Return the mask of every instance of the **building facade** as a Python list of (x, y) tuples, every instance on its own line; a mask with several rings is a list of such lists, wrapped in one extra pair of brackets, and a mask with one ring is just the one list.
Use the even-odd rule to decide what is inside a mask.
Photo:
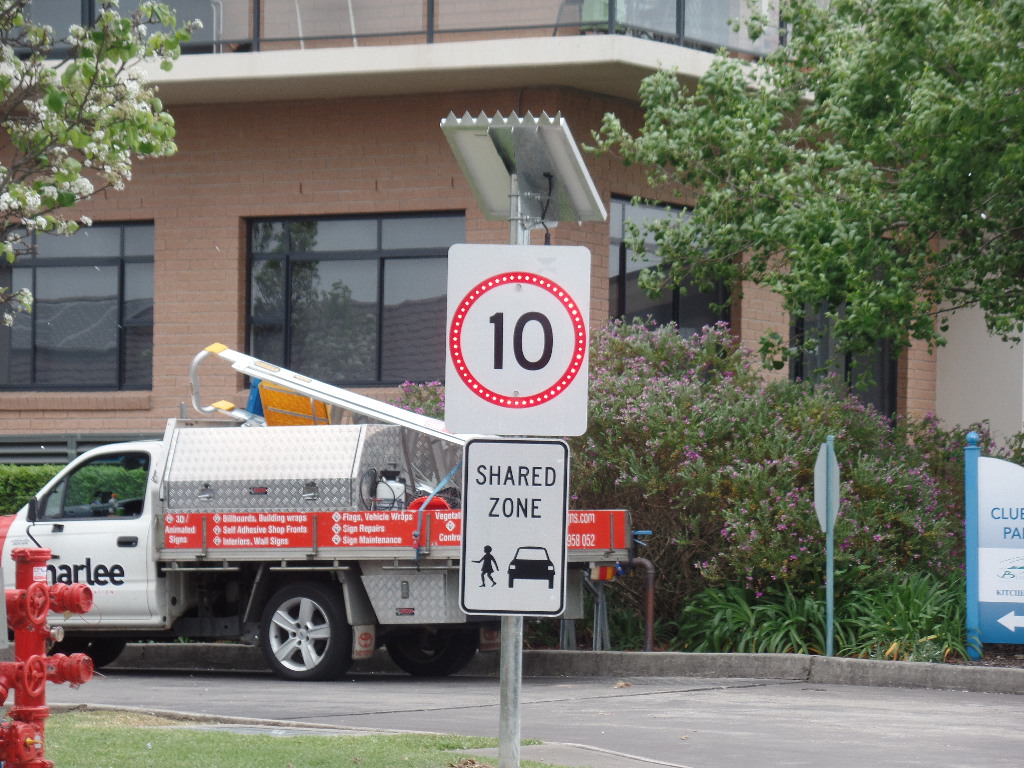
[[(509, 224), (484, 220), (438, 124), (447, 114), (562, 114), (578, 141), (586, 144), (608, 111), (637, 127), (641, 120), (637, 91), (643, 77), (665, 66), (696, 82), (721, 44), (748, 55), (759, 51), (726, 23), (746, 4), (674, 0), (538, 0), (492, 7), (458, 0), (301, 0), (287, 3), (270, 0), (179, 0), (179, 18), (202, 17), (205, 27), (169, 74), (154, 68), (150, 77), (177, 123), (177, 155), (138, 162), (126, 190), (104, 194), (80, 207), (96, 224), (61, 243), (41, 243), (37, 254), (0, 273), (0, 284), (33, 287), (37, 309), (0, 337), (0, 461), (42, 459), (114, 436), (158, 434), (189, 398), (188, 366), (195, 353), (217, 341), (317, 378), (385, 397), (402, 381), (439, 379), (443, 375), (446, 253), (452, 243), (508, 243)], [(591, 322), (650, 313), (689, 329), (720, 318), (709, 306), (722, 295), (668, 295), (653, 303), (635, 291), (636, 263), (623, 254), (624, 221), (646, 215), (630, 199), (651, 194), (641, 173), (609, 155), (583, 155), (610, 216), (605, 222), (563, 223), (551, 231), (554, 244), (586, 246), (593, 252)], [(772, 293), (747, 285), (726, 315), (741, 343), (754, 347), (764, 330), (790, 333), (789, 322)], [(919, 415), (936, 408), (935, 359), (915, 347), (895, 366), (895, 408)], [(218, 397), (242, 397), (242, 377), (220, 371), (202, 386)], [(39, 3), (38, 9), (61, 17), (73, 3)], [(670, 200), (682, 209), (693, 200)]]

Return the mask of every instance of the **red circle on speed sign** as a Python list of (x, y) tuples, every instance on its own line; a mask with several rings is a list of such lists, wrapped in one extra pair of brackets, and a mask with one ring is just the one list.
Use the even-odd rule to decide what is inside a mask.
[[(455, 310), (449, 330), (449, 346), (452, 362), (459, 377), (474, 394), (491, 404), (514, 409), (530, 408), (549, 402), (563, 392), (572, 382), (580, 371), (585, 358), (587, 343), (587, 332), (586, 321), (572, 297), (557, 283), (535, 273), (515, 271), (496, 275), (481, 282), (468, 292)], [(567, 313), (573, 330), (573, 348), (567, 366), (551, 384), (531, 394), (500, 392), (484, 385), (469, 367), (462, 346), (462, 333), (467, 315), (479, 299), (495, 289), (510, 285), (527, 285), (536, 287), (552, 295)]]

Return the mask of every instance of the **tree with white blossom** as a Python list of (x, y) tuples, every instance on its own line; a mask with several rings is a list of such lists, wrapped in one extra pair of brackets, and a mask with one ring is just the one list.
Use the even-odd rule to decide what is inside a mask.
[[(106, 189), (121, 190), (130, 179), (135, 158), (168, 156), (176, 152), (174, 123), (139, 64), (155, 61), (167, 71), (199, 22), (187, 22), (179, 26), (172, 10), (162, 3), (146, 2), (130, 15), (120, 15), (117, 0), (99, 0), (97, 17), (89, 27), (75, 25), (65, 32), (32, 21), (30, 0), (0, 0), (0, 259), (10, 262), (31, 249), (32, 233), (45, 232), (68, 235), (91, 223), (87, 217), (74, 215), (75, 205)], [(31, 293), (0, 286), (0, 324), (12, 326), (15, 312), (31, 309)]]

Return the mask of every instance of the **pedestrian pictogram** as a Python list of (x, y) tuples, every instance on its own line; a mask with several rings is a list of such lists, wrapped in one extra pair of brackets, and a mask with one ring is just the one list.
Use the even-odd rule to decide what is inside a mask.
[(496, 560), (492, 554), (492, 546), (485, 545), (483, 557), (472, 562), (477, 563), (481, 563), (481, 587), (487, 586), (486, 579), (490, 579), (490, 585), (495, 587), (497, 583), (493, 576), (494, 572), (500, 570)]

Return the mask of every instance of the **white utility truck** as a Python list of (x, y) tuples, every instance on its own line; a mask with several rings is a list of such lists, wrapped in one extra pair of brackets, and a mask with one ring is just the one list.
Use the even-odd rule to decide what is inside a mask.
[[(114, 660), (128, 641), (186, 638), (194, 640), (234, 639), (258, 644), (268, 665), (281, 678), (300, 680), (327, 680), (345, 673), (354, 659), (367, 658), (381, 645), (400, 668), (415, 675), (447, 675), (464, 667), (478, 650), (481, 636), (493, 638), (497, 617), (464, 614), (459, 605), (461, 463), (468, 436), (448, 433), (441, 422), (303, 376), (216, 344), (197, 354), (191, 368), (192, 402), (202, 417), (169, 419), (163, 440), (114, 444), (89, 451), (67, 466), (15, 515), (0, 519), (5, 584), (14, 584), (12, 548), (34, 546), (50, 549), (49, 581), (88, 584), (95, 595), (94, 609), (81, 616), (51, 617), (65, 633), (57, 651), (87, 651), (99, 666)], [(629, 516), (624, 510), (589, 510), (569, 513), (566, 608), (563, 619), (581, 618), (585, 580), (613, 573), (611, 566), (629, 561), (632, 538)], [(206, 359), (222, 359), (250, 379), (254, 392), (244, 409), (225, 401), (202, 405), (198, 371)]]

